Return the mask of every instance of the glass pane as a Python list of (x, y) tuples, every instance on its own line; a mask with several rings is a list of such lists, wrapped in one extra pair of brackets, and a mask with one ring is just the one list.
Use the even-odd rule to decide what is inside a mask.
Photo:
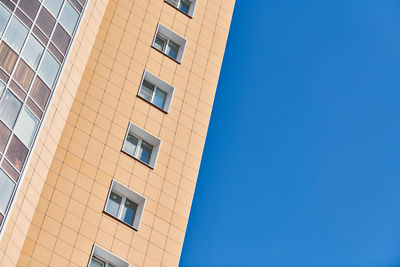
[(167, 94), (164, 91), (160, 90), (157, 87), (153, 101), (153, 104), (162, 109), (164, 108), (164, 106)]
[(7, 90), (5, 95), (2, 100), (0, 104), (0, 119), (11, 129), (14, 127), (15, 121), (17, 117), (22, 104), (9, 90)]
[(111, 193), (108, 200), (106, 208), (106, 211), (113, 216), (116, 217), (118, 216), (119, 209), (121, 204), (122, 197), (113, 192), (111, 192)]
[(10, 179), (4, 171), (0, 170), (0, 210), (4, 215), (11, 197), (15, 186), (14, 182)]
[(20, 60), (16, 69), (13, 75), (13, 79), (23, 88), (25, 92), (28, 92), (28, 90), (30, 86), (34, 76), (34, 71), (23, 61), (25, 60)]
[(17, 121), (14, 131), (18, 138), (28, 147), (30, 147), (32, 143), (34, 135), (36, 131), (39, 122), (37, 118), (29, 111), (27, 107), (24, 107), (21, 112)]
[(56, 60), (50, 53), (46, 51), (43, 60), (39, 69), (38, 74), (47, 85), (51, 88), (53, 87), (55, 79), (57, 75), (60, 65)]
[(179, 52), (179, 46), (171, 41), (170, 41), (168, 45), (167, 54), (171, 57), (175, 59), (177, 58), (178, 50)]
[(0, 120), (0, 152), (3, 153), (5, 149), (6, 145), (11, 134), (11, 130), (8, 129), (5, 124), (3, 124)]
[(148, 164), (149, 164), (150, 159), (153, 147), (149, 144), (144, 141), (143, 140), (141, 145), (140, 152), (140, 160)]
[(145, 99), (149, 101), (151, 101), (154, 89), (154, 85), (151, 84), (146, 81), (144, 81), (140, 89), (139, 94), (141, 96)]
[(44, 110), (50, 95), (50, 90), (43, 82), (39, 77), (36, 77), (36, 79), (29, 94), (30, 94), (31, 97), (39, 107), (43, 110)]
[(30, 65), (35, 71), (38, 66), (39, 62), (44, 50), (44, 48), (36, 38), (32, 35), (30, 35), (26, 45), (23, 52), (21, 56), (28, 63), (29, 67)]
[(154, 47), (159, 50), (163, 52), (164, 50), (165, 44), (165, 40), (164, 40), (157, 35), (154, 43)]
[(137, 207), (137, 204), (127, 199), (126, 198), (125, 204), (123, 208), (122, 215), (122, 220), (126, 223), (130, 225), (133, 225), (133, 222)]
[(65, 55), (66, 52), (71, 39), (67, 32), (66, 32), (60, 24), (57, 24), (56, 28), (53, 35), (52, 40), (59, 50)]
[(66, 2), (65, 6), (60, 17), (60, 22), (61, 24), (70, 35), (72, 35), (73, 32), (77, 23), (79, 16), (79, 14), (69, 2)]
[(3, 67), (7, 74), (8, 73), (10, 75), (15, 65), (18, 56), (5, 42), (1, 42), (0, 47), (0, 66)]
[(180, 2), (179, 9), (184, 12), (188, 14), (189, 12), (190, 6), (190, 2), (182, 0)]
[(0, 6), (0, 37), (3, 32), (11, 15), (11, 13), (5, 8), (1, 5)]
[(0, 99), (3, 93), (5, 88), (5, 84), (1, 81), (0, 82)]
[(22, 142), (14, 135), (12, 137), (9, 145), (6, 152), (6, 157), (13, 166), (19, 171), (21, 171), (26, 159), (28, 152), (28, 150)]
[(124, 143), (123, 150), (125, 152), (132, 156), (134, 156), (136, 149), (138, 141), (138, 138), (128, 133), (126, 140)]
[(44, 8), (42, 8), (36, 21), (36, 25), (40, 28), (47, 37), (50, 37), (52, 31), (55, 24), (55, 20), (48, 11)]
[(10, 23), (4, 36), (4, 39), (8, 45), (18, 53), (20, 52), (26, 38), (28, 34), (28, 29), (15, 17), (13, 17)]
[(45, 0), (44, 2), (44, 6), (48, 9), (53, 16), (57, 18), (63, 2), (63, 0)]
[(104, 267), (105, 265), (103, 262), (95, 258), (92, 258), (91, 262), (90, 263), (90, 267)]
[(31, 20), (34, 20), (38, 11), (41, 3), (36, 0), (20, 0), (19, 4), (18, 5), (28, 16)]

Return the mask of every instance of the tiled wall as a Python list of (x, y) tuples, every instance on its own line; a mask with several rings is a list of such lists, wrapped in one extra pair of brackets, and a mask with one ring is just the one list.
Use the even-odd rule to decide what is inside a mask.
[[(130, 262), (132, 266), (174, 266), (178, 265), (197, 177), (234, 4), (234, 0), (198, 0), (193, 19), (187, 16), (162, 0), (110, 0), (87, 63), (80, 62), (73, 47), (74, 58), (65, 71), (71, 76), (62, 79), (59, 90), (62, 95), (54, 101), (52, 107), (58, 116), (50, 114), (43, 131), (28, 170), (21, 192), (11, 218), (15, 223), (15, 227), (8, 226), (0, 248), (6, 252), (8, 264), (19, 256), (18, 266), (86, 266), (94, 243)], [(112, 178), (146, 197), (146, 205), (140, 228), (136, 231), (103, 213), (104, 206)], [(162, 140), (156, 166), (153, 170), (121, 152), (123, 142), (129, 121)], [(173, 86), (175, 90), (170, 110), (167, 114), (137, 96), (144, 68)], [(187, 40), (186, 50), (181, 65), (150, 47), (159, 22)], [(27, 203), (32, 207), (36, 207), (32, 220), (26, 219), (25, 202), (29, 202), (30, 192), (39, 197), (38, 205)], [(26, 239), (19, 229), (23, 219), (30, 226)], [(54, 128), (61, 133), (60, 143), (50, 133)], [(22, 255), (12, 250), (23, 242)], [(87, 11), (94, 10), (94, 4), (105, 2), (92, 0)], [(82, 80), (77, 80), (79, 74), (71, 75), (84, 69)], [(80, 84), (74, 98), (72, 86)], [(51, 164), (48, 174), (42, 168)], [(42, 191), (41, 182), (41, 177), (46, 177)], [(53, 159), (50, 153), (57, 147)], [(92, 13), (89, 18), (98, 21)], [(51, 142), (51, 148), (46, 148), (47, 142)]]
[[(38, 202), (47, 175), (65, 124), (66, 119), (74, 98), (94, 41), (104, 12), (107, 1), (99, 1), (91, 0), (86, 9), (84, 18), (81, 24), (81, 28), (77, 35), (66, 62), (58, 87), (54, 91), (52, 103), (47, 109), (47, 116), (43, 123), (42, 129), (38, 137), (24, 176), (22, 179), (13, 207), (10, 211), (9, 220), (2, 232), (3, 235), (0, 241), (0, 266), (15, 266), (18, 259)], [(73, 1), (76, 5), (79, 2)], [(95, 8), (93, 3), (97, 3)], [(20, 1), (23, 2), (32, 2), (30, 1)]]

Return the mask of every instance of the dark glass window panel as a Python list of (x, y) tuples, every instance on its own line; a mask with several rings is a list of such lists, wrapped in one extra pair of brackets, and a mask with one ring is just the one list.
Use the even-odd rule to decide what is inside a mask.
[(4, 42), (3, 41), (0, 45), (0, 66), (5, 70), (8, 75), (10, 75), (15, 65), (18, 55)]
[(3, 170), (0, 170), (0, 211), (3, 215), (6, 211), (14, 190), (15, 184), (8, 176)]
[(19, 174), (17, 170), (15, 170), (15, 169), (7, 160), (3, 160), (1, 166), (6, 173), (16, 182), (18, 182), (19, 178)]
[(179, 48), (179, 46), (171, 41), (170, 41), (168, 45), (167, 54), (171, 57), (175, 59), (176, 59), (178, 54)]
[(1, 80), (5, 83), (7, 83), (9, 79), (9, 77), (1, 68), (0, 70), (0, 80)]
[(83, 7), (81, 5), (77, 0), (70, 0), (70, 1), (75, 8), (80, 12), (82, 12)]
[(6, 152), (6, 157), (9, 161), (19, 172), (21, 171), (27, 156), (28, 152), (28, 149), (14, 134), (11, 139), (10, 143)]
[(24, 24), (29, 28), (31, 28), (32, 24), (33, 24), (31, 20), (19, 9), (17, 8), (16, 12), (15, 10), (15, 14), (23, 23)]
[(0, 6), (0, 36), (1, 36), (6, 26), (11, 15), (11, 12), (1, 5)]
[(167, 95), (168, 94), (161, 90), (157, 89), (154, 96), (153, 103), (155, 105), (161, 109), (163, 109), (165, 104), (165, 102)]
[(60, 52), (55, 46), (53, 43), (50, 43), (49, 45), (49, 49), (51, 52), (54, 57), (55, 55), (55, 57), (59, 63), (62, 63), (64, 58), (63, 56)]
[(67, 32), (64, 30), (60, 24), (57, 24), (56, 28), (53, 35), (52, 40), (57, 48), (61, 51), (64, 56), (66, 52), (71, 39)]
[(32, 69), (22, 60), (20, 60), (13, 75), (13, 79), (27, 92), (30, 86), (34, 76), (34, 73)]
[(190, 2), (188, 1), (181, 0), (179, 5), (179, 9), (185, 13), (188, 14), (189, 12), (190, 6)]
[(84, 5), (86, 1), (87, 0), (78, 0), (83, 7)]
[(143, 140), (141, 144), (140, 155), (140, 160), (146, 163), (147, 164), (149, 164), (153, 147), (151, 145), (144, 141)]
[(5, 149), (6, 145), (11, 134), (11, 130), (9, 129), (8, 128), (4, 123), (0, 121), (0, 152), (3, 153)]
[(11, 91), (7, 90), (0, 103), (0, 119), (6, 124), (8, 128), (13, 129), (14, 125), (22, 104), (11, 92)]
[(137, 208), (137, 204), (127, 199), (126, 200), (123, 208), (122, 215), (122, 220), (126, 223), (130, 225), (133, 225), (134, 218)]
[(27, 105), (34, 114), (39, 118), (41, 118), (43, 114), (43, 113), (38, 106), (34, 103), (30, 97), (29, 96), (26, 102)]
[(4, 217), (0, 212), (0, 225), (1, 227)]
[(36, 77), (35, 81), (32, 88), (30, 92), (30, 96), (38, 105), (43, 111), (45, 107), (49, 98), (50, 94), (51, 91), (39, 77)]
[(20, 0), (18, 5), (28, 16), (32, 21), (34, 20), (38, 11), (41, 3), (36, 0)]
[(59, 20), (61, 24), (65, 29), (68, 33), (71, 36), (75, 28), (79, 18), (79, 14), (69, 2), (67, 1), (63, 9), (60, 17)]
[(1, 2), (6, 6), (12, 11), (14, 11), (15, 6), (11, 1), (7, 0), (0, 0), (0, 2)]
[(45, 45), (47, 45), (48, 39), (41, 31), (37, 26), (34, 26), (33, 30), (32, 31), (34, 35), (35, 36), (36, 36), (41, 43)]
[(36, 25), (40, 28), (47, 37), (50, 37), (52, 31), (56, 21), (52, 16), (46, 9), (42, 8), (40, 12), (36, 21)]
[(23, 101), (25, 100), (26, 94), (17, 84), (16, 82), (12, 80), (13, 81), (11, 81), (9, 86), (18, 98)]
[(122, 197), (117, 194), (113, 192), (111, 192), (107, 203), (106, 210), (108, 213), (115, 217), (118, 217), (118, 215), (122, 199)]

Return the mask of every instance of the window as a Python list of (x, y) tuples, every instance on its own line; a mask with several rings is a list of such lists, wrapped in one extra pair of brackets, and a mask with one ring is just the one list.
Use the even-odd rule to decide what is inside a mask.
[(168, 112), (170, 108), (171, 103), (174, 89), (173, 87), (147, 71), (145, 71), (143, 75), (141, 85), (139, 89), (138, 96), (151, 103), (166, 112)]
[(50, 12), (55, 18), (57, 18), (60, 11), (61, 7), (63, 3), (63, 0), (45, 0), (44, 3), (44, 5)]
[(93, 247), (88, 267), (129, 267), (129, 263), (118, 257), (112, 254), (99, 246), (95, 244)]
[(29, 148), (32, 144), (33, 138), (38, 126), (39, 121), (38, 120), (29, 110), (26, 106), (21, 110), (21, 111), (14, 130), (16, 135), (24, 144), (26, 146)]
[(32, 69), (36, 70), (37, 67), (44, 50), (44, 48), (36, 38), (32, 35), (30, 35), (26, 45), (25, 44), (24, 50), (21, 56)]
[(166, 0), (166, 2), (177, 8), (184, 13), (190, 16), (191, 17), (193, 17), (194, 11), (196, 4), (197, 1), (195, 0)]
[(8, 176), (4, 171), (0, 170), (0, 211), (3, 215), (7, 209), (8, 204), (12, 195), (15, 185), (14, 183)]
[(184, 51), (186, 44), (186, 40), (160, 24), (158, 24), (157, 30), (153, 42), (153, 47), (158, 50), (177, 61), (180, 63), (182, 62)]
[(4, 7), (0, 4), (0, 36), (1, 36), (4, 30), (11, 15), (11, 12), (10, 12)]
[(60, 22), (61, 24), (65, 29), (68, 33), (70, 35), (72, 35), (76, 25), (79, 18), (79, 14), (69, 2), (67, 1), (60, 17)]
[(145, 198), (123, 185), (114, 180), (113, 179), (111, 186), (108, 196), (105, 208), (105, 212), (129, 225), (138, 231), (140, 223), (145, 204)]
[(22, 103), (10, 92), (12, 91), (7, 90), (0, 104), (0, 119), (11, 129), (13, 129), (14, 125), (20, 109), (21, 109)]
[(56, 60), (50, 53), (46, 51), (40, 67), (38, 73), (38, 74), (47, 85), (51, 88), (53, 87), (60, 65)]
[(26, 38), (28, 34), (28, 29), (15, 17), (14, 16), (11, 20), (9, 25), (5, 33), (4, 38), (5, 41), (14, 51), (18, 53), (20, 52)]
[(122, 149), (122, 151), (142, 162), (149, 166), (149, 167), (154, 168), (156, 163), (157, 156), (161, 145), (161, 140), (153, 136), (137, 126), (132, 123), (130, 123), (125, 139)]

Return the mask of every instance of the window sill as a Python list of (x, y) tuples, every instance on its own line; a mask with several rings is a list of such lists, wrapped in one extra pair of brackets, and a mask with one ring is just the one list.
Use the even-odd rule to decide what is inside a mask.
[(172, 60), (179, 64), (183, 64), (181, 62), (175, 59), (164, 52), (159, 50), (159, 49), (156, 48), (152, 45), (151, 47), (155, 50), (167, 57)]
[(121, 223), (132, 229), (136, 231), (140, 230), (138, 229), (137, 229), (131, 225), (118, 218), (115, 217), (109, 213), (107, 211), (103, 210), (103, 213), (107, 215)]
[(164, 2), (166, 3), (177, 10), (178, 11), (183, 14), (187, 16), (188, 18), (193, 19), (193, 16), (188, 14), (189, 13), (186, 13), (181, 10), (177, 7), (170, 3), (166, 1)]
[(125, 154), (139, 162), (144, 165), (152, 169), (153, 171), (154, 169), (154, 167), (142, 161), (141, 160), (134, 157), (121, 149), (121, 152)]
[(145, 101), (145, 102), (150, 104), (157, 109), (165, 113), (166, 114), (170, 113), (169, 112), (161, 108), (160, 108), (154, 104), (143, 97), (141, 95), (137, 94), (137, 98), (138, 97)]

